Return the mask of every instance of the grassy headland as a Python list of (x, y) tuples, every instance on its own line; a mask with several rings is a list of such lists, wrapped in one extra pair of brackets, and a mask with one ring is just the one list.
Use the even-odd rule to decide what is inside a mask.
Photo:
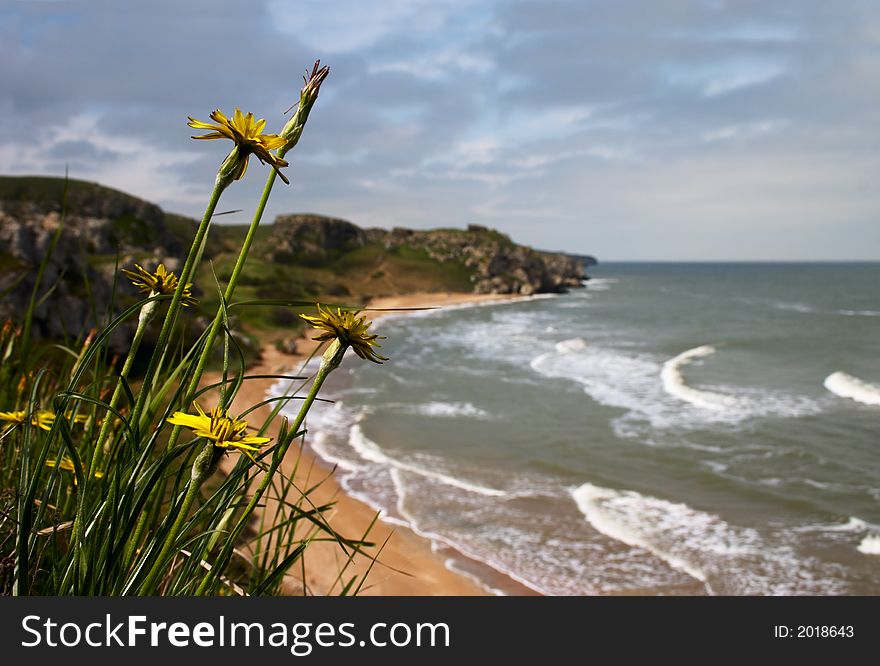
[[(498, 231), (471, 224), (465, 229), (446, 228), (427, 231), (363, 229), (348, 221), (314, 214), (279, 215), (273, 224), (261, 225), (239, 282), (235, 301), (272, 300), (304, 300), (360, 306), (373, 298), (415, 293), (450, 292), (521, 294), (564, 291), (579, 284), (584, 272), (582, 259), (525, 248)], [(97, 326), (115, 299), (117, 308), (135, 301), (128, 284), (115, 289), (116, 267), (138, 262), (150, 269), (163, 260), (171, 271), (197, 228), (196, 220), (163, 211), (158, 205), (95, 183), (70, 180), (67, 196), (67, 221), (53, 258), (49, 278), (58, 284), (35, 312), (37, 334), (56, 339), (80, 327), (84, 321)], [(0, 176), (0, 320), (19, 312), (30, 293), (33, 268), (39, 264), (59, 219), (64, 182), (63, 178)], [(231, 274), (248, 226), (216, 224), (211, 228), (193, 288), (201, 303), (186, 314), (189, 322), (214, 316), (219, 302), (216, 280), (223, 286)], [(274, 342), (297, 335), (304, 324), (288, 306), (269, 305), (237, 309), (231, 323), (246, 349), (257, 350), (258, 340)]]

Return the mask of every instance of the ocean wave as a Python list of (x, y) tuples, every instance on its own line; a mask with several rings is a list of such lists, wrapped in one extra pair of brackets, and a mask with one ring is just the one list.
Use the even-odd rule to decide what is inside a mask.
[(395, 459), (382, 451), (378, 444), (370, 439), (364, 433), (359, 423), (350, 427), (349, 443), (354, 450), (365, 460), (381, 465), (388, 466), (413, 473), (468, 492), (493, 497), (502, 497), (507, 496), (507, 492), (473, 483), (448, 475)]
[(773, 307), (780, 310), (801, 313), (809, 313), (816, 312), (814, 308), (806, 304), (795, 302), (773, 302)]
[(575, 338), (563, 340), (555, 344), (555, 348), (558, 352), (563, 353), (577, 352), (583, 350), (587, 347), (587, 342), (582, 338), (578, 337)]
[(865, 537), (861, 542), (857, 548), (858, 551), (864, 554), (871, 555), (880, 555), (880, 535), (872, 534)]
[[(674, 568), (681, 570), (705, 584), (707, 579), (705, 572), (687, 559), (675, 553), (657, 546), (643, 528), (626, 519), (622, 519), (618, 509), (610, 506), (614, 501), (629, 498), (644, 500), (640, 503), (647, 507), (653, 498), (643, 498), (636, 493), (623, 494), (619, 492), (585, 483), (571, 492), (577, 506), (591, 525), (602, 534), (631, 546), (642, 547), (668, 563)], [(675, 505), (666, 502), (669, 508), (685, 509), (684, 505)]]
[(857, 517), (852, 516), (844, 523), (838, 523), (824, 524), (826, 523), (804, 525), (790, 528), (792, 532), (861, 532), (869, 530), (871, 527), (869, 523)]
[(718, 516), (695, 509), (685, 504), (673, 502), (627, 490), (616, 490), (585, 483), (570, 490), (572, 498), (588, 523), (607, 537), (647, 550), (673, 567), (704, 583), (708, 592), (720, 594), (771, 595), (811, 594), (841, 592), (839, 584), (827, 578), (818, 562), (799, 556), (781, 539), (775, 544), (769, 543), (756, 529), (732, 526)]
[(844, 372), (839, 371), (833, 373), (826, 378), (823, 383), (826, 388), (833, 393), (841, 397), (851, 399), (858, 402), (869, 405), (880, 405), (880, 387), (866, 382)]
[(696, 358), (704, 358), (715, 353), (715, 347), (705, 345), (688, 350), (669, 360), (664, 363), (661, 372), (661, 380), (666, 391), (671, 395), (703, 409), (726, 409), (740, 405), (742, 401), (738, 398), (710, 391), (692, 388), (686, 384), (681, 373), (682, 368)]
[[(364, 463), (344, 448), (333, 446), (333, 442), (342, 438), (347, 438), (351, 424), (363, 418), (370, 411), (366, 408), (354, 409), (341, 400), (331, 403), (316, 403), (308, 415), (306, 422), (308, 444), (319, 457), (326, 462), (336, 466), (347, 472), (356, 472), (364, 469)], [(285, 408), (284, 412), (291, 418), (295, 416), (292, 411)]]
[(880, 316), (880, 311), (872, 310), (840, 310), (836, 313), (845, 316), (864, 316), (875, 317)]
[(584, 345), (580, 352), (574, 351), (573, 346), (564, 345), (565, 351), (556, 350), (538, 355), (531, 360), (530, 365), (536, 372), (546, 377), (568, 379), (582, 384), (587, 394), (602, 405), (638, 410), (643, 406), (655, 402), (656, 395), (655, 377), (660, 368), (649, 356), (637, 354), (628, 354), (601, 347)]
[(545, 377), (560, 378), (579, 383), (587, 395), (599, 404), (625, 410), (625, 414), (611, 419), (612, 428), (618, 437), (644, 439), (653, 431), (670, 429), (689, 430), (718, 425), (736, 427), (751, 419), (771, 416), (793, 418), (817, 412), (824, 408), (824, 402), (778, 391), (750, 387), (724, 388), (724, 393), (688, 387), (680, 377), (680, 366), (691, 358), (683, 358), (688, 352), (667, 362), (664, 382), (664, 365), (649, 354), (607, 347), (597, 344), (584, 345), (571, 339), (560, 342), (553, 350), (535, 356), (530, 363), (532, 370)]
[[(397, 496), (396, 509), (399, 515), (403, 517), (403, 523), (421, 537), (431, 540), (433, 544), (441, 544), (454, 549), (473, 560), (479, 562), (544, 595), (552, 594), (551, 590), (545, 589), (529, 579), (519, 575), (513, 568), (507, 566), (498, 558), (468, 544), (465, 539), (457, 539), (438, 530), (424, 527), (415, 515), (406, 509), (406, 502), (409, 494), (399, 469), (391, 469), (390, 478)], [(500, 596), (503, 592), (491, 586), (476, 576), (470, 577), (489, 592)], [(446, 567), (452, 571), (457, 571), (452, 562), (447, 560)]]
[(561, 294), (553, 293), (538, 293), (530, 295), (508, 295), (497, 300), (482, 300), (460, 303), (442, 305), (422, 310), (407, 310), (383, 312), (381, 316), (376, 319), (374, 324), (376, 328), (383, 326), (388, 323), (403, 319), (435, 317), (451, 311), (456, 311), (483, 308), (506, 306), (540, 300), (559, 298)]
[(491, 419), (492, 415), (485, 410), (480, 408), (469, 402), (452, 402), (432, 401), (416, 405), (402, 405), (402, 411), (430, 417), (441, 418), (472, 418), (484, 420)]
[[(417, 325), (417, 334), (407, 331), (401, 336), (403, 344), (396, 350), (394, 362), (396, 367), (420, 372), (409, 372), (410, 376), (426, 377), (435, 366), (442, 373), (448, 372), (452, 363), (456, 373), (473, 372), (479, 374), (498, 372), (486, 362), (517, 366), (528, 362), (534, 354), (536, 344), (535, 335), (542, 322), (535, 317), (535, 313), (523, 308), (507, 308), (497, 307), (475, 316), (463, 317), (453, 323), (439, 319), (422, 319)], [(425, 341), (429, 341), (433, 351), (425, 353)], [(389, 337), (395, 334), (391, 331), (386, 331)]]
[(619, 282), (619, 280), (615, 278), (592, 278), (583, 282), (584, 286), (589, 290), (594, 291), (606, 291), (613, 285)]

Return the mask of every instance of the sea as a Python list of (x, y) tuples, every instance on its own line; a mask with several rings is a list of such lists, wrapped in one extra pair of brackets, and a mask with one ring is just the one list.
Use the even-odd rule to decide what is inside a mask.
[(374, 323), (389, 362), (377, 366), (350, 355), (322, 395), (334, 402), (317, 405), (308, 419), (307, 443), (335, 472), (345, 490), (377, 509), (386, 521), (405, 525), (431, 540), (452, 568), (497, 594), (596, 595), (618, 594), (805, 595), (880, 595), (880, 263), (603, 263), (590, 269), (591, 280), (569, 293), (389, 315)]

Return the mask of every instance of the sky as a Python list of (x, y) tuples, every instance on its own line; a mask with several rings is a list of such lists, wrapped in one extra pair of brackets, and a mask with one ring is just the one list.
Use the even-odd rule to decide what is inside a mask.
[[(880, 4), (874, 0), (643, 0), (533, 0), (233, 1), (0, 0), (0, 113), (0, 173), (56, 175), (100, 182), (159, 204), (167, 211), (200, 217), (229, 143), (192, 141), (187, 115), (206, 120), (215, 107), (230, 115), (236, 106), (268, 120), (267, 131), (281, 130), (284, 111), (297, 100), (303, 76), (317, 58), (332, 68), (298, 146), (288, 155), (290, 187), (278, 181), (263, 220), (300, 211), (345, 218), (361, 226), (428, 228), (486, 224), (533, 248), (595, 254), (600, 260), (880, 260)], [(253, 159), (245, 177), (225, 191), (218, 210), (243, 209), (222, 221), (248, 223), (269, 169)]]

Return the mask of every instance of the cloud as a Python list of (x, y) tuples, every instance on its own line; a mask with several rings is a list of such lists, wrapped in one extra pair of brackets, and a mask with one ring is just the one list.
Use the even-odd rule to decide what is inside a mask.
[(697, 88), (705, 97), (712, 97), (736, 91), (747, 87), (770, 82), (786, 73), (787, 68), (784, 63), (768, 59), (746, 58), (737, 58), (729, 60), (711, 63), (685, 64), (679, 63), (665, 67), (668, 80), (671, 84)]
[[(296, 99), (303, 72), (319, 56), (332, 70), (288, 170), (293, 185), (276, 188), (265, 217), (304, 209), (347, 217), (360, 224), (424, 227), (478, 222), (499, 228), (527, 244), (592, 252), (603, 258), (835, 258), (880, 258), (880, 239), (875, 232), (880, 191), (871, 180), (880, 146), (876, 123), (880, 61), (880, 9), (873, 3), (669, 0), (634, 3), (564, 0), (393, 0), (381, 3), (200, 0), (184, 3), (162, 0), (123, 7), (109, 0), (6, 4), (0, 7), (0, 39), (4, 45), (4, 66), (0, 71), (0, 172), (61, 174), (69, 162), (74, 177), (94, 179), (155, 201), (169, 210), (198, 216), (228, 144), (191, 142), (186, 115), (205, 119), (213, 108), (250, 110), (276, 128), (285, 122), (281, 113)], [(225, 221), (246, 221), (262, 187), (264, 171), (257, 163), (225, 195), (220, 207), (245, 209)]]
[(769, 133), (781, 131), (790, 123), (785, 120), (780, 120), (773, 119), (730, 125), (708, 130), (701, 135), (704, 142), (730, 141), (737, 141), (753, 139)]
[(158, 148), (137, 136), (129, 137), (107, 134), (102, 130), (99, 117), (91, 113), (69, 117), (64, 124), (53, 126), (40, 135), (23, 137), (18, 141), (8, 140), (0, 145), (0, 164), (4, 164), (3, 173), (61, 175), (66, 166), (70, 166), (72, 175), (80, 179), (91, 180), (136, 194), (150, 192), (152, 197), (198, 205), (199, 199), (175, 176), (175, 169), (192, 165), (199, 156), (189, 151), (169, 151)]

